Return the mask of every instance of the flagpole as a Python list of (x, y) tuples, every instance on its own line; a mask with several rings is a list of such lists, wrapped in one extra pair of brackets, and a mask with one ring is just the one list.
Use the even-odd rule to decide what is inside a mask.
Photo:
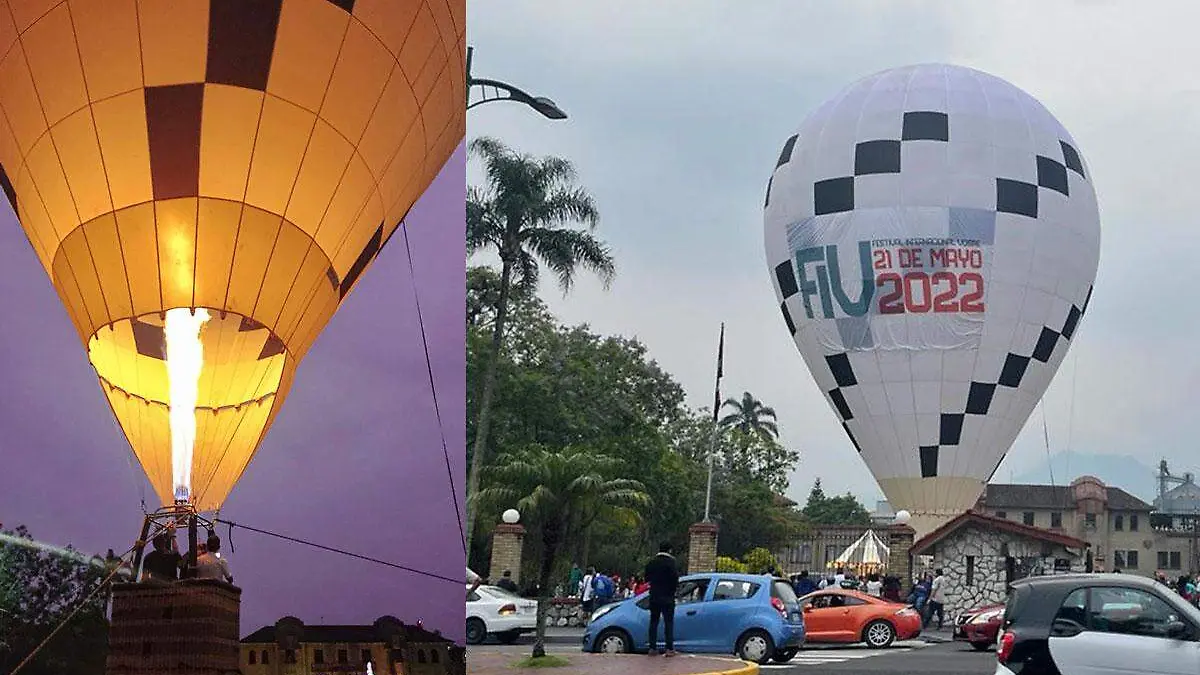
[(708, 464), (707, 481), (703, 522), (711, 522), (710, 514), (714, 465), (717, 438), (719, 411), (721, 406), (720, 383), (723, 373), (724, 322), (721, 326), (717, 363), (715, 392)]

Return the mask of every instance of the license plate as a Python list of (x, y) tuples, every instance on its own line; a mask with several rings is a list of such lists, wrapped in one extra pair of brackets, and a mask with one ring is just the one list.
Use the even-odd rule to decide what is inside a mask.
[(801, 617), (800, 613), (792, 613), (791, 616), (791, 622), (794, 623), (801, 623)]

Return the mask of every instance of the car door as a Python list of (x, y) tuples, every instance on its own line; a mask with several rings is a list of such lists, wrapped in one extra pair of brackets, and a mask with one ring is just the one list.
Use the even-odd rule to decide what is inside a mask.
[(835, 614), (830, 605), (833, 597), (833, 593), (818, 593), (807, 596), (802, 602), (802, 609), (807, 639), (811, 641), (828, 641), (832, 639), (836, 626)]
[[(1055, 617), (1048, 642), (1050, 653), (1060, 672), (1081, 675), (1140, 675), (1154, 673), (1164, 675), (1196, 674), (1200, 671), (1200, 628), (1187, 613), (1156, 593), (1143, 589), (1098, 586), (1076, 589), (1067, 596)], [(1170, 637), (1169, 625), (1177, 622), (1183, 625), (1185, 633), (1178, 637)]]
[[(698, 651), (697, 645), (701, 639), (704, 622), (708, 619), (710, 578), (703, 578), (680, 581), (676, 595), (676, 605), (674, 613), (674, 641), (676, 648), (686, 651)], [(659, 636), (661, 646), (665, 638), (664, 627), (660, 621)]]
[(750, 580), (724, 577), (716, 579), (711, 595), (711, 599), (705, 607), (707, 615), (701, 625), (697, 626), (699, 631), (697, 647), (707, 652), (720, 653), (728, 653), (733, 651), (737, 639), (748, 626), (753, 623), (753, 615), (762, 605), (754, 600), (764, 583)]

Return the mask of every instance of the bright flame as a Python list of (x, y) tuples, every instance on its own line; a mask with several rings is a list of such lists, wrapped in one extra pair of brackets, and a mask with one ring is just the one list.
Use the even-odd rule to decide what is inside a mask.
[(367, 664), (367, 675), (373, 675), (373, 670), (372, 665), (369, 661)]
[(174, 496), (177, 501), (191, 501), (191, 471), (196, 432), (195, 410), (198, 393), (198, 383), (203, 363), (203, 347), (199, 335), (203, 324), (211, 318), (206, 309), (175, 308), (167, 311), (165, 324), (166, 360), (169, 384), (169, 416), (171, 439)]

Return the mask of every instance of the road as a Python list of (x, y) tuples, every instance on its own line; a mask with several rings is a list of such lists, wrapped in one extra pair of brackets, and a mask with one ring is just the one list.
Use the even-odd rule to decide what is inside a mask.
[[(862, 645), (809, 645), (789, 664), (771, 664), (760, 668), (762, 675), (804, 675), (829, 672), (851, 675), (861, 673), (900, 675), (989, 675), (995, 672), (995, 652), (980, 653), (963, 643), (914, 641), (897, 642), (893, 647), (883, 650), (870, 649)], [(578, 653), (581, 631), (569, 630), (550, 630), (547, 639), (547, 652), (566, 654)], [(498, 645), (488, 644), (468, 648), (468, 662), (470, 650), (489, 651), (501, 649)], [(525, 646), (532, 645), (532, 637), (525, 636), (518, 645)]]

